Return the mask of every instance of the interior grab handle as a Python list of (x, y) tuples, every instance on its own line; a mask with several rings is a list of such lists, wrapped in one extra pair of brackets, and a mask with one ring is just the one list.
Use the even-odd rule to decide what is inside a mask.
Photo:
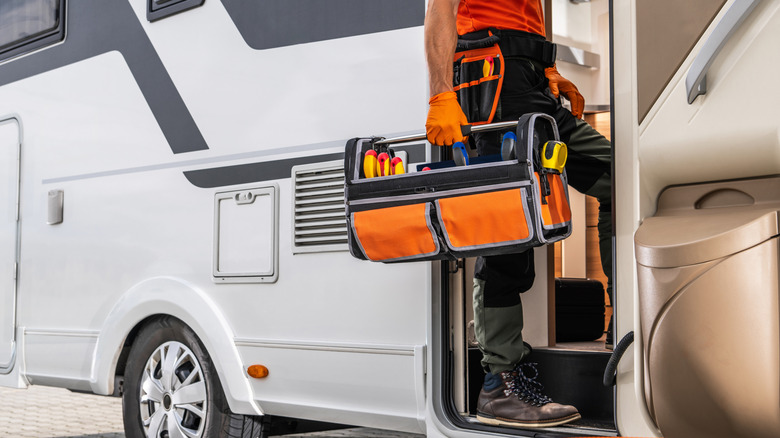
[(693, 103), (698, 96), (707, 93), (706, 80), (706, 75), (713, 62), (725, 44), (761, 0), (736, 0), (724, 15), (722, 19), (717, 25), (694, 60), (686, 78), (687, 99), (689, 104)]

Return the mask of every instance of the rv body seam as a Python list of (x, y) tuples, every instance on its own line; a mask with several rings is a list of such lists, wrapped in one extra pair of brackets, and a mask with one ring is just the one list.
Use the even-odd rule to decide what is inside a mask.
[(364, 354), (380, 354), (404, 356), (414, 356), (418, 346), (412, 345), (370, 344), (352, 344), (336, 343), (314, 342), (302, 342), (286, 341), (268, 340), (248, 338), (235, 338), (235, 342), (236, 346), (246, 347), (284, 349), (317, 351), (336, 352), (344, 352)]
[(52, 336), (73, 337), (77, 337), (98, 338), (100, 334), (100, 331), (90, 330), (74, 330), (64, 329), (60, 330), (52, 329), (34, 329), (25, 328), (24, 333), (25, 336)]

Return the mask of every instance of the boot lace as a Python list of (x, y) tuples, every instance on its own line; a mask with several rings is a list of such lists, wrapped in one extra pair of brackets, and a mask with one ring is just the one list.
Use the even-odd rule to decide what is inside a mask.
[(506, 388), (504, 392), (507, 397), (513, 394), (523, 401), (531, 405), (539, 407), (554, 401), (552, 399), (542, 394), (543, 386), (537, 379), (539, 374), (535, 363), (520, 363), (515, 369), (501, 373), (503, 379), (505, 383)]

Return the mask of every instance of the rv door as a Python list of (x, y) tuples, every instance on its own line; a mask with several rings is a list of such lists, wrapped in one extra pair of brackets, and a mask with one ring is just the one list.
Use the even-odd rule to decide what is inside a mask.
[[(635, 263), (618, 265), (618, 315), (631, 315), (635, 309), (620, 307), (633, 299), (627, 286), (636, 280), (638, 321), (633, 324), (638, 345), (635, 370), (647, 415), (663, 437), (775, 437), (780, 435), (780, 352), (778, 302), (778, 220), (780, 184), (774, 175), (780, 174), (780, 119), (776, 116), (780, 90), (770, 84), (780, 64), (780, 2), (753, 0), (638, 0), (614, 3), (615, 54), (616, 174), (619, 237), (618, 254), (636, 253)], [(627, 418), (619, 428), (626, 434)]]
[(19, 127), (18, 121), (14, 118), (8, 118), (0, 121), (0, 373), (6, 373), (13, 368), (15, 352), (16, 275), (17, 271), (18, 214), (20, 146)]

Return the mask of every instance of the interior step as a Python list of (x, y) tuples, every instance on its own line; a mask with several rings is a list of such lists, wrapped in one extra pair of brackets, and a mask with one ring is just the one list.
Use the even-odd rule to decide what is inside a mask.
[[(556, 402), (576, 406), (582, 416), (582, 420), (571, 425), (614, 430), (614, 398), (613, 387), (604, 387), (602, 383), (604, 371), (612, 352), (603, 348), (603, 343), (594, 343), (576, 343), (547, 348), (535, 348), (529, 357), (528, 362), (537, 364), (539, 374), (538, 379), (544, 386), (544, 394), (551, 398)], [(478, 349), (469, 349), (469, 411), (472, 415), (476, 414), (476, 406), (478, 395), (484, 380), (484, 374), (480, 364), (481, 354)]]

